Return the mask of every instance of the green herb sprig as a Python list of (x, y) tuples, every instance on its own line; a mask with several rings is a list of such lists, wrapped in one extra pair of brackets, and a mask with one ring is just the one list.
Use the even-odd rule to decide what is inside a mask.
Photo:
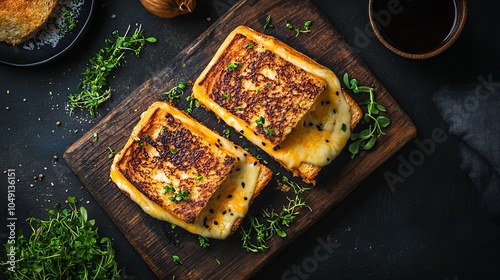
[(205, 237), (201, 236), (198, 236), (198, 239), (200, 247), (201, 247), (205, 248), (210, 246), (209, 239)]
[(95, 116), (95, 111), (99, 105), (108, 100), (111, 96), (111, 89), (107, 85), (107, 78), (114, 69), (121, 65), (120, 62), (124, 57), (126, 51), (130, 51), (138, 56), (146, 43), (153, 43), (157, 41), (155, 37), (144, 37), (143, 32), (140, 26), (134, 31), (132, 35), (128, 36), (130, 25), (125, 34), (121, 37), (117, 32), (113, 32), (113, 39), (105, 39), (107, 47), (100, 49), (93, 57), (89, 59), (89, 66), (80, 74), (84, 77), (81, 82), (76, 87), (81, 91), (75, 94), (70, 93), (68, 96), (70, 109), (70, 114), (76, 109), (87, 109), (91, 116)]
[(165, 92), (164, 93), (168, 98), (171, 101), (178, 98), (183, 94), (187, 84), (186, 82), (180, 81), (176, 86)]
[(268, 14), (265, 20), (265, 23), (263, 27), (264, 30), (266, 30), (270, 28), (274, 28), (274, 26), (271, 21), (271, 16), (269, 15)]
[(188, 95), (185, 100), (188, 102), (188, 107), (184, 110), (189, 114), (191, 114), (192, 113), (194, 108), (199, 108), (200, 106), (200, 104), (198, 100), (194, 98), (190, 95)]
[[(69, 208), (61, 209), (61, 205), (57, 204), (53, 209), (48, 210), (48, 221), (32, 217), (26, 219), (33, 232), (29, 238), (25, 237), (20, 230), (15, 247), (16, 263), (15, 273), (6, 269), (11, 266), (8, 262), (2, 262), (0, 266), (5, 274), (11, 279), (120, 279), (118, 265), (115, 259), (115, 252), (108, 237), (99, 237), (97, 228), (94, 220), (89, 220), (87, 210), (82, 206), (77, 209), (76, 198), (71, 196), (67, 199)], [(7, 243), (6, 248), (12, 246)]]
[(277, 182), (280, 185), (286, 184), (291, 187), (294, 194), (293, 198), (286, 197), (288, 201), (287, 205), (283, 205), (280, 211), (270, 210), (263, 210), (260, 218), (249, 215), (250, 223), (250, 227), (247, 229), (240, 227), (240, 232), (242, 236), (242, 246), (249, 252), (255, 253), (267, 250), (269, 248), (267, 244), (268, 241), (276, 235), (284, 239), (287, 235), (284, 227), (289, 227), (300, 213), (300, 208), (306, 208), (312, 211), (312, 210), (301, 196), (306, 191), (310, 189), (301, 186), (296, 183), (291, 181), (284, 175), (282, 181)]
[(348, 149), (351, 155), (352, 159), (362, 150), (369, 150), (373, 148), (378, 138), (379, 138), (386, 133), (382, 130), (390, 125), (390, 119), (387, 117), (378, 113), (382, 112), (386, 112), (386, 108), (375, 101), (374, 88), (367, 86), (358, 86), (358, 81), (355, 79), (349, 79), (348, 73), (345, 73), (343, 77), (344, 83), (348, 89), (352, 90), (355, 93), (369, 93), (369, 98), (359, 104), (366, 106), (366, 112), (364, 115), (363, 122), (369, 126), (357, 133), (352, 133), (350, 138), (353, 142), (349, 145)]
[(237, 69), (238, 67), (242, 65), (242, 63), (240, 62), (234, 61), (236, 62), (233, 62), (227, 65), (228, 70), (233, 71)]
[(164, 190), (162, 194), (166, 195), (170, 193), (174, 194), (173, 195), (168, 197), (169, 200), (175, 202), (185, 201), (189, 200), (189, 191), (187, 190), (184, 191), (180, 190), (176, 190), (173, 186), (169, 185), (167, 185)]
[(297, 38), (300, 34), (301, 33), (307, 33), (311, 32), (310, 25), (311, 27), (312, 21), (306, 21), (304, 24), (303, 29), (297, 28), (294, 27), (291, 23), (286, 20), (285, 21), (285, 27), (291, 30), (293, 30), (295, 31), (295, 35)]

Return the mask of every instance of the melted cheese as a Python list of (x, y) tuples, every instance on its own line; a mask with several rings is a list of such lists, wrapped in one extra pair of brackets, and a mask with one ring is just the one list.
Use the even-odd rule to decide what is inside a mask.
[[(326, 67), (311, 62), (302, 55), (290, 50), (282, 44), (253, 32), (249, 32), (245, 29), (239, 29), (232, 32), (237, 31), (257, 42), (287, 61), (325, 80), (327, 84), (326, 90), (318, 97), (316, 102), (302, 121), (292, 131), (278, 147), (274, 147), (270, 142), (255, 134), (252, 129), (241, 119), (235, 116), (212, 100), (203, 92), (196, 90), (196, 83), (192, 94), (201, 103), (211, 110), (229, 125), (239, 132), (253, 143), (261, 148), (287, 168), (291, 170), (297, 168), (303, 163), (307, 163), (322, 167), (326, 165), (338, 155), (346, 144), (350, 136), (350, 130), (351, 116), (350, 107), (342, 93), (340, 82), (334, 73)], [(211, 61), (202, 75), (215, 63)], [(219, 52), (224, 47), (224, 43)]]
[[(256, 159), (247, 153), (240, 147), (235, 145), (230, 141), (224, 138), (195, 121), (174, 109), (168, 106), (170, 113), (184, 123), (187, 128), (194, 130), (201, 135), (210, 143), (217, 146), (236, 157), (239, 161), (234, 165), (233, 169), (224, 182), (219, 186), (218, 190), (214, 193), (193, 224), (189, 224), (173, 215), (167, 210), (152, 201), (146, 196), (134, 187), (117, 169), (114, 163), (111, 167), (110, 177), (120, 189), (124, 192), (148, 214), (157, 219), (169, 222), (187, 230), (192, 233), (210, 238), (223, 239), (229, 235), (233, 226), (238, 219), (242, 219), (247, 213), (251, 199), (258, 184), (259, 176), (262, 166), (258, 164)], [(116, 162), (120, 154), (118, 154), (114, 162)]]

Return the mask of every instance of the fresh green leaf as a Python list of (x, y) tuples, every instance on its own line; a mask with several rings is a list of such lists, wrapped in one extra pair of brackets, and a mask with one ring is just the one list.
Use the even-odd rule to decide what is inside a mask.
[(364, 143), (363, 148), (364, 150), (368, 150), (372, 149), (377, 140), (377, 137), (374, 135), (373, 134), (369, 141), (365, 144)]
[(68, 197), (67, 204), (69, 208), (62, 209), (59, 203), (54, 208), (47, 211), (48, 215), (47, 220), (31, 217), (26, 220), (32, 231), (31, 236), (26, 238), (21, 230), (18, 233), (14, 252), (16, 256), (15, 272), (9, 271), (10, 262), (0, 262), (0, 272), (13, 279), (119, 279), (120, 275), (115, 257), (115, 252), (109, 238), (105, 237), (101, 238), (97, 233), (98, 229), (94, 225), (94, 220), (88, 220), (87, 210), (82, 206), (77, 209), (75, 197)]
[(377, 118), (376, 118), (379, 124), (382, 128), (384, 128), (390, 125), (390, 119), (384, 116), (377, 116)]
[(361, 140), (358, 140), (350, 144), (348, 148), (349, 152), (353, 155), (355, 155), (359, 153), (359, 151)]
[(242, 226), (240, 226), (240, 232), (242, 236), (242, 246), (249, 252), (257, 253), (268, 249), (267, 242), (275, 236), (285, 238), (287, 235), (286, 231), (284, 227), (289, 227), (300, 213), (299, 209), (306, 208), (312, 211), (310, 207), (306, 204), (304, 200), (300, 195), (310, 189), (301, 186), (294, 182), (289, 180), (286, 176), (283, 176), (283, 180), (278, 182), (278, 186), (284, 190), (286, 185), (292, 190), (295, 195), (292, 197), (285, 197), (288, 201), (288, 205), (283, 205), (279, 211), (271, 210), (263, 210), (260, 218), (249, 215), (250, 224), (248, 229), (246, 229)]

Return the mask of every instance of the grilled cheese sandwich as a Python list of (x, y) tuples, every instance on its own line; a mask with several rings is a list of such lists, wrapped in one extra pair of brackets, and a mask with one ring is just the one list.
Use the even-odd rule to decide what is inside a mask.
[(231, 32), (219, 48), (212, 59), (195, 82), (193, 88), (193, 97), (257, 146), (265, 151), (289, 170), (309, 183), (315, 183), (315, 178), (322, 167), (330, 163), (342, 150), (350, 136), (350, 132), (362, 117), (361, 108), (342, 89), (339, 80), (331, 70), (319, 64), (310, 58), (272, 37), (261, 34), (247, 27), (241, 26)]

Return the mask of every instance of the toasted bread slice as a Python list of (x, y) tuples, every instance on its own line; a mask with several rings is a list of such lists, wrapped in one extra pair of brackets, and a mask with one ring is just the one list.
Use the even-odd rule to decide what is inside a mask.
[(271, 178), (272, 172), (240, 147), (203, 126), (168, 103), (156, 102), (143, 114), (122, 151), (114, 159), (111, 169), (111, 177), (118, 187), (143, 208), (145, 212), (156, 218), (170, 222), (197, 234), (208, 237), (223, 239), (235, 230), (247, 212), (250, 202), (256, 197)]
[(199, 100), (204, 106), (213, 111), (229, 125), (233, 127), (256, 145), (264, 150), (288, 169), (308, 183), (315, 183), (315, 178), (322, 167), (328, 164), (338, 155), (345, 145), (350, 135), (350, 130), (354, 128), (363, 115), (360, 107), (342, 90), (338, 79), (332, 71), (273, 37), (259, 33), (247, 27), (239, 26), (229, 34), (207, 66), (195, 82), (193, 88), (193, 97)]
[(0, 3), (0, 40), (8, 43), (14, 45), (18, 44), (32, 37), (47, 21), (54, 9), (57, 3), (57, 0), (2, 0)]

